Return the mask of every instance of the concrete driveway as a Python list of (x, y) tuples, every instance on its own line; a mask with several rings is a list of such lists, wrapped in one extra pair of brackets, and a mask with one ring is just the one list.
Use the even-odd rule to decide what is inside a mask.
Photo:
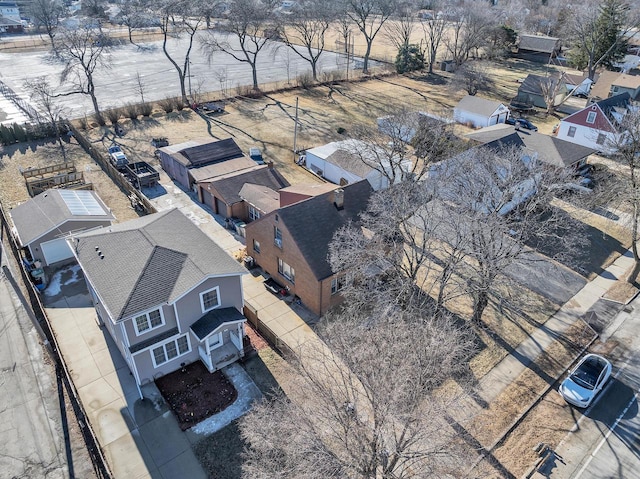
[(44, 295), (47, 315), (61, 352), (86, 412), (112, 472), (115, 478), (132, 479), (152, 478), (163, 479), (191, 478), (198, 479), (207, 477), (192, 451), (191, 444), (179, 427), (176, 420), (153, 383), (142, 388), (145, 399), (141, 400), (133, 376), (108, 332), (97, 325), (95, 312), (81, 272), (77, 266), (64, 270), (58, 277), (54, 277)]

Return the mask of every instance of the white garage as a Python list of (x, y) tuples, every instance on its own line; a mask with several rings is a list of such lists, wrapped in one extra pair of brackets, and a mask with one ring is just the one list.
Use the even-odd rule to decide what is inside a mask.
[(61, 190), (56, 189), (46, 191), (27, 201), (13, 208), (10, 213), (19, 244), (25, 249), (32, 260), (39, 260), (45, 266), (55, 265), (69, 260), (74, 257), (65, 240), (70, 234), (91, 229), (110, 226), (115, 218), (109, 209), (94, 191), (86, 190)]
[(71, 258), (73, 254), (64, 237), (57, 239), (41, 243), (41, 249), (45, 263), (49, 265), (61, 261)]

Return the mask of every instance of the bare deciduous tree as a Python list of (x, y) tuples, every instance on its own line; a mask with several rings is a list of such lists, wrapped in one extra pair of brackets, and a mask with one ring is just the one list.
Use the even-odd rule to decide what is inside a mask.
[(421, 20), (421, 25), (423, 32), (423, 39), (428, 53), (429, 69), (429, 73), (433, 73), (433, 69), (437, 58), (437, 53), (443, 39), (446, 28), (446, 20), (444, 16), (440, 18), (434, 16), (430, 18)]
[(61, 17), (64, 17), (64, 6), (61, 0), (33, 0), (28, 6), (27, 12), (32, 18), (35, 26), (39, 28), (44, 28), (50, 40), (52, 48), (55, 53), (55, 36), (60, 23)]
[(475, 50), (476, 54), (485, 44), (488, 37), (490, 29), (495, 25), (496, 20), (486, 8), (484, 5), (479, 5), (474, 2), (467, 2), (462, 6), (449, 8), (444, 11), (447, 16), (449, 21), (448, 25), (449, 29), (447, 35), (444, 39), (444, 43), (455, 64), (459, 66), (466, 62)]
[[(202, 40), (202, 48), (209, 53), (209, 58), (217, 51), (223, 52), (240, 62), (248, 64), (251, 68), (254, 90), (258, 90), (258, 72), (257, 68), (258, 56), (268, 42), (268, 38), (262, 36), (268, 27), (271, 14), (259, 0), (233, 0), (229, 6), (229, 17), (223, 28), (227, 38), (222, 39), (218, 38), (219, 33), (211, 32)], [(233, 37), (238, 40), (238, 48), (228, 41), (227, 37)]]
[(383, 34), (387, 41), (393, 45), (398, 50), (408, 47), (411, 43), (411, 38), (416, 26), (414, 15), (414, 6), (408, 3), (403, 3), (398, 6), (395, 14), (383, 25)]
[(97, 30), (89, 26), (82, 26), (76, 29), (66, 29), (61, 31), (56, 42), (58, 55), (64, 63), (64, 68), (61, 74), (61, 81), (71, 83), (73, 90), (63, 95), (81, 94), (88, 95), (91, 99), (97, 120), (100, 124), (104, 123), (95, 92), (94, 74), (97, 68), (109, 68), (109, 43), (108, 38)]
[(640, 111), (637, 106), (629, 109), (620, 122), (618, 127), (622, 133), (618, 135), (612, 135), (607, 141), (607, 147), (614, 152), (614, 158), (628, 168), (628, 173), (618, 175), (617, 181), (608, 185), (607, 191), (603, 192), (604, 200), (616, 206), (621, 202), (629, 206), (630, 212), (631, 245), (634, 261), (634, 268), (629, 273), (626, 278), (628, 282), (636, 282), (640, 273), (640, 252), (638, 248), (638, 242), (640, 238)]
[(380, 31), (382, 27), (395, 11), (396, 5), (395, 0), (344, 0), (347, 14), (363, 35), (366, 43), (366, 50), (363, 59), (363, 72), (368, 74), (369, 60), (373, 42)]
[(290, 358), (296, 373), (296, 389), (288, 397), (258, 404), (240, 423), (241, 434), (248, 446), (243, 470), (248, 476), (259, 478), (383, 478), (448, 477), (459, 468), (465, 468), (477, 453), (465, 447), (445, 418), (460, 409), (462, 394), (442, 394), (437, 388), (455, 374), (464, 385), (467, 361), (474, 349), (470, 334), (454, 327), (452, 323), (417, 314), (406, 314), (376, 305), (379, 309), (369, 317), (361, 312), (351, 311), (327, 322), (321, 332), (327, 347), (304, 345), (303, 353)]
[[(192, 2), (188, 0), (183, 0), (175, 1), (167, 0), (160, 6), (161, 20), (161, 30), (163, 34), (163, 51), (168, 60), (172, 63), (178, 74), (179, 78), (181, 98), (184, 105), (189, 105), (189, 100), (187, 96), (185, 79), (190, 72), (189, 69), (191, 52), (193, 47), (194, 38), (204, 20), (199, 2)], [(188, 38), (188, 44), (181, 66), (178, 62), (169, 52), (167, 46), (169, 38), (179, 38), (185, 34)]]
[[(318, 2), (314, 0), (304, 0), (296, 3), (281, 32), (282, 37), (286, 45), (299, 56), (311, 65), (313, 80), (317, 82), (317, 66), (320, 58), (325, 48), (325, 36), (336, 14), (333, 2)], [(302, 51), (299, 47), (305, 48)]]
[(580, 228), (568, 223), (556, 208), (550, 205), (558, 186), (568, 183), (568, 172), (561, 168), (552, 167), (529, 153), (497, 144), (472, 149), (432, 167), (427, 183), (437, 197), (443, 201), (449, 218), (460, 218), (454, 222), (462, 229), (456, 232), (464, 237), (465, 259), (457, 273), (465, 279), (468, 294), (473, 298), (473, 321), (479, 322), (486, 307), (495, 284), (516, 263), (530, 263), (542, 260), (529, 245), (553, 241), (564, 248), (556, 248), (566, 254), (580, 243), (579, 236)]
[(479, 61), (470, 61), (465, 63), (456, 69), (454, 76), (449, 86), (456, 91), (461, 89), (466, 91), (470, 95), (475, 96), (478, 92), (490, 90), (492, 83), (488, 73), (488, 66), (485, 62)]
[(25, 81), (25, 88), (29, 93), (31, 100), (37, 104), (45, 116), (44, 120), (47, 122), (51, 131), (55, 136), (61, 151), (62, 156), (66, 161), (66, 151), (60, 133), (60, 124), (63, 118), (64, 112), (63, 108), (55, 103), (55, 93), (47, 78), (43, 76)]

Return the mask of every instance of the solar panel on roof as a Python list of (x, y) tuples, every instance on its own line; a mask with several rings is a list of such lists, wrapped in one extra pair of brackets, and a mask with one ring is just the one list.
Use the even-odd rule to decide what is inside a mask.
[(106, 216), (107, 212), (103, 208), (97, 200), (95, 196), (89, 191), (59, 190), (59, 193), (72, 215), (76, 216)]
[(180, 151), (183, 156), (188, 159), (192, 167), (197, 167), (209, 164), (236, 158), (242, 156), (242, 151), (232, 138), (187, 148)]

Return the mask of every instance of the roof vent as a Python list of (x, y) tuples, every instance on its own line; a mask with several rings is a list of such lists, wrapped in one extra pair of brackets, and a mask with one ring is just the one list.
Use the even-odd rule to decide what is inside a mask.
[(100, 252), (99, 255), (100, 259), (104, 259), (105, 256)]

